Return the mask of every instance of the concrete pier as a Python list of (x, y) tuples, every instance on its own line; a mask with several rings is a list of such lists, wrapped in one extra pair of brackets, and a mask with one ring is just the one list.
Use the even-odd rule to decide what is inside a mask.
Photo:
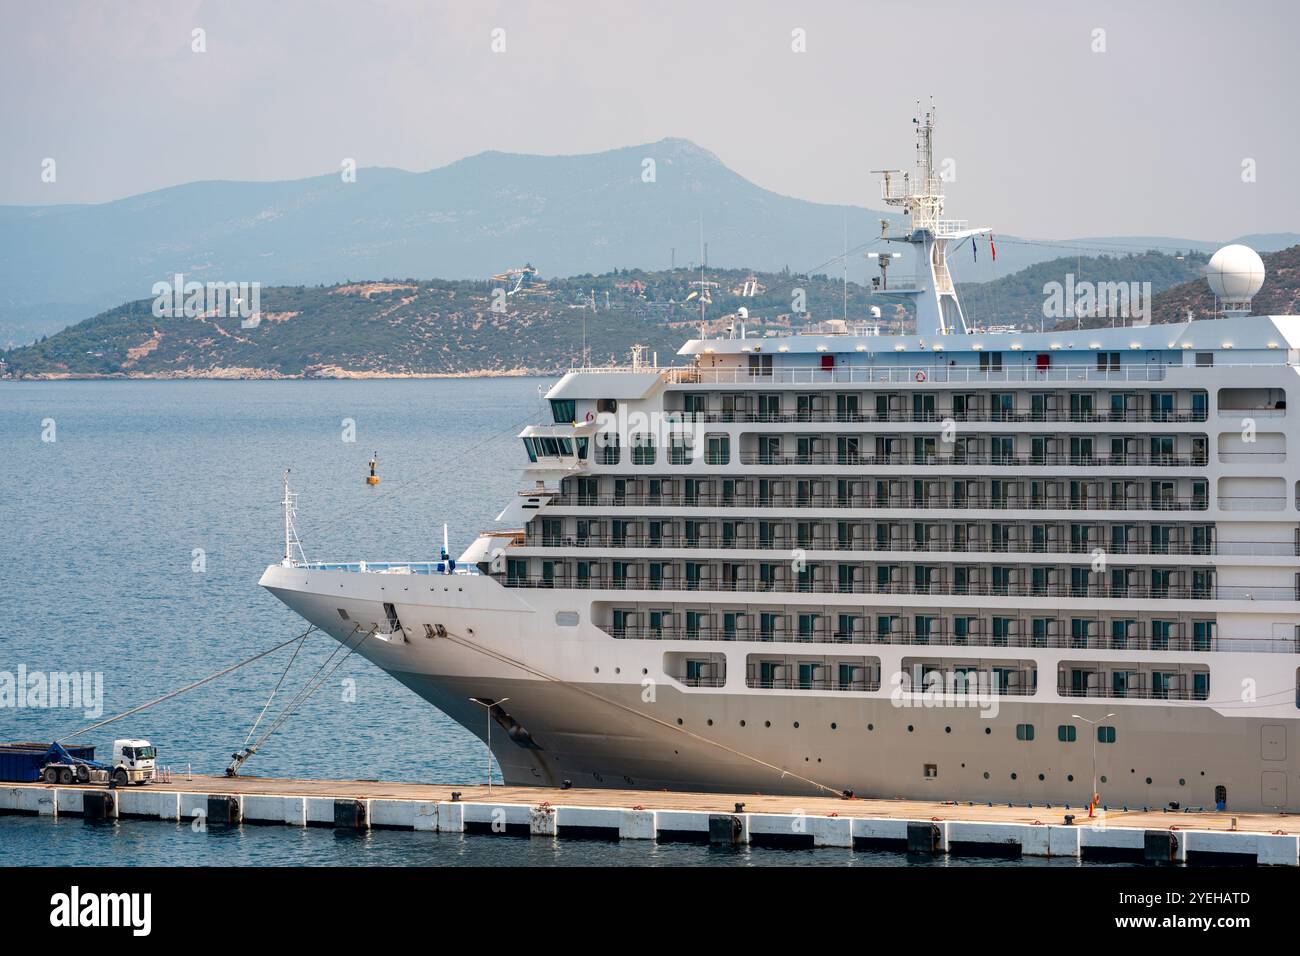
[(112, 790), (94, 785), (0, 784), (0, 814), (61, 815), (189, 821), (201, 818), (209, 826), (271, 825), (398, 829), (579, 839), (694, 841), (714, 844), (853, 849), (889, 848), (913, 853), (1116, 858), (1148, 863), (1220, 862), (1300, 866), (1300, 823), (1288, 815), (1136, 810), (1108, 812), (1103, 819), (1089, 820), (1080, 808), (992, 806), (954, 802), (569, 789), (431, 785), (393, 782), (303, 780), (195, 776), (166, 783)]

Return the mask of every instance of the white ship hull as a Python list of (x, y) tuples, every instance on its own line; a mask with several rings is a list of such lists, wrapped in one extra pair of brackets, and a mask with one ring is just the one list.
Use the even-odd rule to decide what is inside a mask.
[[(1089, 800), (1093, 770), (1089, 738), (1058, 742), (1056, 727), (1115, 712), (1116, 742), (1096, 748), (1098, 788), (1109, 806), (1213, 807), (1221, 796), (1231, 810), (1300, 809), (1296, 748), (1263, 757), (1279, 726), (1294, 740), (1293, 701), (1256, 707), (1257, 717), (1208, 702), (1071, 698), (1041, 686), (1032, 699), (998, 699), (995, 713), (966, 699), (901, 695), (892, 687), (860, 692), (685, 686), (663, 669), (665, 654), (698, 650), (699, 641), (616, 640), (590, 623), (589, 604), (627, 595), (510, 589), (483, 575), (387, 574), (271, 566), (260, 582), (295, 611), (386, 671), (483, 740), (485, 735), (484, 707), (470, 700), (509, 700), (493, 725), (492, 749), (509, 784), (795, 794), (853, 791), (856, 795), (1081, 806)], [(1216, 675), (1295, 675), (1300, 654), (1215, 653)], [(852, 650), (881, 656), (885, 671), (916, 648), (866, 644)], [(747, 654), (772, 649), (768, 642), (728, 642), (724, 652), (742, 662)], [(402, 630), (385, 635), (385, 601), (394, 605)], [(982, 647), (982, 657), (1023, 657), (1024, 649)], [(578, 627), (556, 626), (556, 611), (578, 611)], [(1039, 728), (1037, 740), (1017, 740), (1016, 727), (1027, 723)], [(801, 646), (801, 651), (835, 654), (842, 646)], [(1276, 688), (1260, 685), (1260, 700), (1276, 699)], [(1153, 651), (1131, 653), (1150, 660)]]

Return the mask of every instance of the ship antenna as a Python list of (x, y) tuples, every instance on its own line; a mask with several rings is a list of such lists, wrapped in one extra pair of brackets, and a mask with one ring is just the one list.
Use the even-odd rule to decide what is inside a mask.
[(701, 338), (706, 337), (705, 311), (705, 304), (704, 300), (705, 294), (705, 251), (706, 247), (704, 241), (704, 215), (701, 209), (700, 218), (700, 306)]
[(971, 331), (967, 324), (947, 261), (948, 245), (991, 232), (988, 227), (970, 227), (965, 220), (944, 219), (944, 176), (936, 174), (933, 153), (934, 123), (937, 111), (933, 103), (923, 113), (919, 100), (913, 120), (916, 138), (916, 167), (912, 173), (896, 170), (876, 170), (882, 174), (881, 195), (886, 204), (901, 208), (909, 220), (902, 235), (893, 235), (885, 225), (881, 238), (885, 241), (909, 244), (914, 248), (916, 271), (914, 281), (886, 286), (883, 270), (892, 256), (878, 255), (882, 273), (879, 281), (872, 279), (873, 291), (914, 297), (918, 334), (943, 336)]
[(288, 567), (294, 566), (293, 552), (295, 545), (302, 564), (307, 563), (296, 529), (296, 502), (297, 494), (291, 491), (289, 481), (291, 469), (286, 468), (283, 477), (284, 496), (282, 501), (284, 512), (284, 553), (281, 565)]

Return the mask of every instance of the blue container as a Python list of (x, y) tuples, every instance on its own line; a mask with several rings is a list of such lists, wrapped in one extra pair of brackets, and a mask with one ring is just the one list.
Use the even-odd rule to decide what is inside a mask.
[[(8, 744), (0, 744), (0, 781), (13, 782), (38, 782), (50, 744), (30, 742)], [(69, 746), (65, 749), (73, 756), (79, 759), (94, 760), (94, 746)]]

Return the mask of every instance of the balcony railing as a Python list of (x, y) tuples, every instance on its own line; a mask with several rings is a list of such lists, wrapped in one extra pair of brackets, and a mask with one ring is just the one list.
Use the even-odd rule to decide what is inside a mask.
[(881, 685), (879, 679), (842, 682), (836, 679), (802, 680), (797, 677), (765, 680), (754, 677), (746, 677), (746, 687), (758, 689), (811, 690), (846, 692), (874, 692), (879, 690)]
[(471, 574), (476, 575), (480, 573), (476, 567), (457, 565), (452, 573), (448, 569), (449, 565), (442, 562), (323, 562), (317, 561), (295, 566), (314, 571), (340, 571), (358, 573), (404, 574), (418, 574), (425, 575), (453, 573), (458, 575)]
[(1232, 638), (1184, 636), (1155, 637), (1148, 633), (1117, 637), (1106, 635), (1072, 636), (1067, 622), (1057, 621), (1057, 634), (1033, 635), (1027, 621), (1016, 619), (1014, 633), (998, 636), (983, 632), (958, 634), (948, 626), (936, 627), (926, 634), (917, 634), (909, 626), (883, 634), (873, 630), (846, 632), (831, 630), (810, 634), (801, 634), (787, 627), (767, 631), (749, 626), (729, 630), (716, 627), (697, 628), (601, 625), (615, 639), (636, 640), (717, 642), (736, 641), (787, 644), (886, 645), (974, 648), (1069, 649), (1078, 650), (1121, 651), (1270, 653), (1300, 654), (1300, 640), (1273, 638)]
[(1111, 699), (1180, 700), (1208, 700), (1208, 687), (1202, 689), (1190, 688), (1171, 688), (1163, 689), (1147, 687), (1127, 688), (1101, 687), (1083, 689), (1071, 687), (1058, 687), (1057, 692), (1060, 696)]
[(1054, 584), (1038, 585), (1016, 583), (1003, 586), (979, 584), (962, 586), (946, 581), (926, 585), (904, 582), (891, 583), (779, 580), (661, 580), (612, 577), (608, 584), (601, 579), (570, 577), (563, 575), (529, 577), (503, 576), (502, 583), (507, 587), (530, 588), (626, 590), (631, 591), (744, 592), (980, 597), (1059, 598), (1081, 600), (1118, 600), (1195, 601), (1224, 600), (1300, 602), (1300, 590), (1294, 587), (1202, 586), (1130, 586)]
[(708, 424), (939, 424), (949, 420), (960, 423), (1093, 423), (1097, 424), (1186, 423), (1205, 422), (1209, 416), (1206, 409), (1179, 408), (1168, 410), (1128, 410), (1124, 412), (1088, 412), (1055, 409), (1040, 412), (978, 411), (955, 413), (948, 410), (872, 412), (808, 411), (778, 412), (669, 411), (669, 415), (678, 421)]
[[(662, 494), (586, 495), (567, 493), (552, 496), (550, 505), (562, 507), (685, 507), (716, 508), (909, 509), (961, 510), (1162, 511), (1203, 511), (1208, 509), (1208, 496), (1168, 496), (1150, 497), (1144, 494), (1119, 497), (1100, 495), (1084, 497), (1050, 496), (956, 494), (937, 492), (919, 496), (911, 494), (862, 494), (842, 496), (835, 494), (800, 494), (793, 492), (779, 494), (739, 496), (700, 492), (695, 494)], [(1274, 510), (1275, 498), (1234, 498), (1238, 510), (1245, 510), (1245, 503), (1259, 503), (1256, 510)]]
[[(1105, 456), (1063, 453), (1019, 454), (973, 453), (940, 455), (933, 453), (852, 454), (835, 452), (791, 453), (746, 452), (741, 451), (741, 464), (789, 466), (832, 465), (851, 467), (920, 466), (934, 467), (980, 465), (1021, 468), (1062, 466), (1077, 467), (1205, 467), (1208, 459), (1206, 454), (1159, 454), (1131, 453)], [(1266, 455), (1270, 453), (1238, 453), (1244, 455)]]
[(833, 369), (811, 368), (770, 368), (762, 370), (739, 366), (728, 368), (675, 367), (661, 370), (669, 382), (675, 384), (820, 384), (885, 383), (924, 386), (949, 383), (1138, 382), (1160, 382), (1166, 378), (1166, 365), (1129, 366), (1118, 369), (1098, 369), (1091, 365), (1062, 365), (1040, 368), (1033, 364), (1007, 364), (1000, 368), (944, 364), (920, 366), (840, 366)]
[(726, 682), (725, 676), (688, 676), (684, 674), (669, 675), (685, 686), (695, 687), (718, 688), (725, 686)]
[(656, 549), (685, 550), (775, 550), (786, 556), (791, 548), (846, 553), (935, 553), (1081, 555), (1091, 557), (1097, 549), (1111, 556), (1129, 555), (1134, 556), (1300, 556), (1300, 546), (1295, 542), (1229, 542), (1210, 545), (1178, 542), (1163, 544), (1140, 542), (1116, 545), (1098, 541), (1079, 542), (1059, 541), (1046, 542), (1014, 541), (997, 544), (986, 542), (954, 542), (947, 539), (918, 542), (910, 538), (883, 542), (867, 538), (848, 540), (814, 538), (803, 539), (791, 534), (770, 538), (754, 535), (726, 539), (717, 534), (691, 536), (666, 532), (656, 537), (643, 532), (629, 532), (622, 535), (589, 534), (585, 537), (566, 535), (530, 535), (518, 542), (519, 546), (536, 548)]

